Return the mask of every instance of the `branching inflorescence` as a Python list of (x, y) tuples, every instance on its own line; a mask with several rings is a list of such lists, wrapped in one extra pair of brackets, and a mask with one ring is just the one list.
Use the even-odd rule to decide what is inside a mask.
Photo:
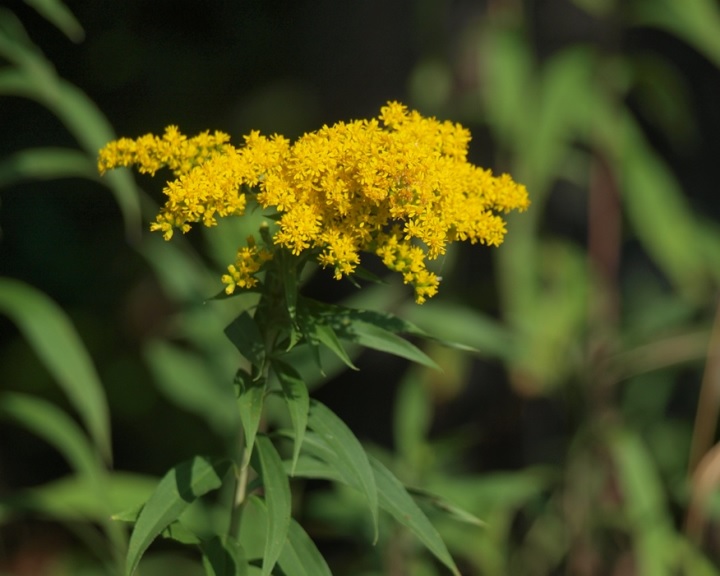
[(237, 257), (222, 279), (229, 295), (239, 288), (251, 288), (259, 282), (256, 276), (273, 257), (274, 250), (284, 248), (296, 255), (310, 252), (323, 267), (332, 267), (336, 279), (353, 274), (360, 262), (360, 252), (376, 253), (388, 269), (401, 273), (405, 283), (413, 286), (418, 304), (437, 293), (439, 279), (425, 264), (445, 253), (447, 244), (456, 240), (499, 246), (507, 229), (500, 214), (529, 207), (527, 190), (505, 174), (499, 177), (466, 161), (470, 132), (460, 125), (425, 117), (394, 101), (383, 107), (377, 119), (343, 122), (304, 135), (294, 143), (279, 135), (268, 137), (254, 131), (244, 137), (244, 146), (234, 147), (225, 133), (203, 133), (189, 139), (171, 125), (161, 137), (146, 135), (135, 140), (124, 138), (109, 143), (99, 153), (100, 172), (120, 166), (137, 166), (140, 172), (153, 174), (165, 166), (176, 176), (165, 186), (166, 204), (151, 227), (169, 240), (176, 229), (186, 233), (196, 221), (212, 227), (219, 217), (242, 215), (249, 195), (263, 208), (278, 215), (271, 246), (258, 246), (253, 238), (238, 250)]

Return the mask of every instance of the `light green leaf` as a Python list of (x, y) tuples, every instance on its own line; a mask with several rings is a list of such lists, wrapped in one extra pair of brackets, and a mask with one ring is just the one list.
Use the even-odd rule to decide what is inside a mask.
[(111, 458), (109, 415), (104, 391), (87, 351), (66, 315), (54, 302), (32, 287), (12, 279), (0, 278), (0, 312), (11, 318), (21, 331), (40, 359), (57, 381), (80, 416), (97, 448), (108, 462)]
[(229, 463), (225, 461), (214, 462), (205, 458), (197, 456), (172, 468), (161, 480), (140, 513), (130, 539), (127, 557), (126, 572), (128, 576), (134, 573), (141, 557), (153, 541), (171, 522), (175, 521), (188, 506), (199, 497), (221, 486), (223, 477), (229, 468)]
[(286, 543), (279, 558), (278, 563), (286, 576), (333, 576), (325, 560), (310, 537), (300, 525), (295, 520), (291, 520)]
[(334, 330), (329, 326), (323, 323), (318, 322), (313, 325), (313, 330), (315, 339), (323, 344), (339, 358), (341, 359), (346, 366), (354, 370), (358, 370), (340, 343)]
[(285, 544), (291, 520), (291, 497), (289, 483), (281, 460), (270, 439), (265, 436), (258, 436), (256, 440), (256, 448), (253, 457), (256, 461), (256, 470), (261, 474), (264, 490), (264, 498), (267, 508), (267, 521), (266, 538), (263, 555), (262, 576), (269, 576), (279, 557)]
[(429, 449), (426, 443), (432, 417), (432, 403), (428, 388), (419, 374), (419, 370), (410, 370), (402, 380), (396, 394), (393, 424), (393, 436), (397, 451), (404, 462), (410, 465), (412, 470), (422, 470), (423, 458)]
[(241, 545), (232, 539), (220, 538), (216, 537), (208, 541), (202, 543), (201, 547), (203, 554), (203, 566), (207, 576), (246, 576), (248, 573), (248, 563)]
[(72, 41), (77, 43), (83, 41), (85, 34), (83, 28), (67, 6), (58, 0), (25, 0), (25, 3), (31, 6), (47, 20), (57, 27), (62, 32)]
[(309, 396), (307, 387), (300, 375), (291, 365), (275, 360), (273, 366), (282, 387), (284, 399), (288, 408), (293, 427), (294, 435), (292, 464), (290, 475), (294, 475), (294, 467), (297, 462), (307, 426), (309, 406)]
[(0, 188), (8, 186), (21, 181), (33, 179), (48, 180), (63, 178), (79, 177), (98, 180), (97, 169), (85, 154), (76, 150), (60, 148), (34, 148), (21, 151), (5, 158), (0, 164)]
[(145, 348), (145, 356), (156, 378), (158, 385), (169, 398), (180, 406), (202, 417), (216, 432), (224, 437), (234, 437), (238, 430), (238, 416), (234, 404), (234, 396), (232, 387), (222, 382), (220, 378), (210, 371), (201, 357), (194, 353), (157, 340), (148, 342)]
[(487, 523), (479, 518), (475, 515), (459, 507), (440, 496), (429, 491), (423, 489), (412, 487), (407, 487), (407, 492), (417, 499), (421, 499), (457, 521), (477, 527), (483, 528), (487, 526)]
[(235, 383), (238, 387), (238, 395), (237, 404), (244, 435), (245, 452), (243, 458), (243, 466), (247, 465), (252, 453), (263, 410), (265, 389), (265, 379), (253, 380), (249, 374), (243, 370), (239, 370), (235, 378)]
[(364, 496), (370, 509), (373, 525), (375, 543), (378, 537), (378, 501), (377, 488), (373, 472), (364, 449), (347, 425), (328, 408), (316, 400), (312, 400), (310, 408), (308, 426), (317, 433), (333, 452), (335, 457), (330, 463), (337, 467), (343, 477)]
[(241, 354), (254, 366), (258, 368), (262, 367), (265, 359), (265, 352), (264, 341), (256, 322), (248, 312), (244, 311), (225, 329), (225, 333)]

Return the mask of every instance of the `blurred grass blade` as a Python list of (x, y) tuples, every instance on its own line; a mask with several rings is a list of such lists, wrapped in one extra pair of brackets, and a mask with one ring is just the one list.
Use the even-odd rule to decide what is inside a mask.
[(361, 492), (365, 498), (370, 509), (373, 525), (375, 543), (378, 538), (378, 498), (375, 478), (366, 453), (359, 441), (343, 421), (339, 418), (328, 408), (316, 400), (312, 400), (310, 409), (308, 426), (317, 433), (333, 452), (336, 457), (329, 463), (338, 468), (342, 476), (346, 478), (352, 486)]
[(245, 450), (243, 457), (243, 466), (246, 466), (252, 454), (256, 436), (260, 423), (264, 403), (265, 387), (265, 380), (252, 380), (251, 376), (243, 370), (239, 370), (235, 378), (235, 384), (239, 388), (238, 392), (237, 405), (243, 430)]
[(126, 572), (128, 576), (134, 573), (142, 556), (152, 542), (171, 522), (175, 521), (188, 506), (199, 497), (221, 486), (223, 477), (229, 468), (229, 463), (225, 461), (216, 462), (197, 456), (174, 467), (162, 478), (140, 513), (131, 536), (128, 549)]
[(82, 431), (72, 419), (60, 409), (47, 401), (24, 394), (7, 393), (0, 396), (0, 416), (9, 417), (50, 444), (58, 450), (77, 473), (96, 480), (102, 475), (103, 469), (97, 459), (91, 446)]
[(222, 539), (215, 537), (202, 543), (201, 547), (203, 554), (203, 565), (206, 576), (246, 576), (248, 573), (248, 564), (242, 546), (237, 542), (232, 539)]
[(258, 436), (256, 440), (256, 448), (253, 455), (254, 461), (260, 466), (255, 466), (262, 478), (267, 514), (266, 540), (263, 555), (262, 576), (270, 575), (285, 545), (290, 524), (291, 516), (291, 499), (289, 483), (281, 459), (269, 438), (265, 436)]
[(371, 457), (370, 461), (380, 497), (381, 505), (395, 518), (397, 522), (409, 529), (427, 548), (432, 554), (456, 575), (461, 575), (440, 535), (397, 478), (381, 463), (376, 459)]
[(106, 400), (103, 389), (88, 353), (69, 320), (62, 310), (46, 296), (28, 285), (12, 279), (0, 278), (0, 312), (10, 317), (20, 330), (40, 359), (57, 381), (84, 423), (94, 443), (107, 462), (111, 461), (110, 425)]
[(76, 150), (59, 148), (34, 148), (15, 153), (0, 162), (0, 188), (23, 181), (32, 179), (43, 180), (49, 180), (63, 178), (79, 178), (98, 179), (96, 168), (86, 155)]
[(219, 434), (224, 437), (234, 437), (238, 430), (238, 416), (234, 404), (235, 399), (232, 388), (211, 372), (203, 361), (198, 355), (160, 341), (149, 341), (145, 348), (145, 356), (159, 386), (169, 399), (181, 407), (201, 417)]
[(283, 397), (289, 412), (294, 432), (292, 464), (290, 475), (294, 475), (294, 470), (299, 456), (308, 422), (309, 398), (307, 387), (300, 375), (291, 365), (278, 361), (273, 361), (273, 368), (279, 379), (283, 392)]
[[(108, 510), (112, 511), (112, 520), (128, 521), (137, 519), (137, 512), (153, 491), (157, 484), (157, 479), (130, 473), (115, 471), (104, 478), (102, 500), (92, 496), (97, 485), (94, 480), (84, 475), (71, 476), (3, 496), (0, 500), (0, 523), (11, 519), (13, 515), (19, 513), (23, 515), (30, 513), (50, 516), (55, 520), (76, 522), (87, 521), (102, 522), (108, 520)], [(134, 511), (131, 517), (129, 511)]]
[(286, 543), (278, 560), (279, 565), (286, 576), (333, 576), (325, 560), (313, 541), (301, 526), (295, 520), (291, 520)]
[[(0, 93), (33, 99), (48, 109), (65, 125), (89, 156), (94, 162), (100, 148), (116, 137), (107, 119), (87, 95), (76, 87), (58, 76), (51, 62), (47, 60), (37, 47), (31, 43), (20, 21), (9, 11), (3, 9), (0, 13), (0, 56), (4, 56), (13, 67), (0, 72)], [(112, 191), (123, 215), (128, 238), (135, 243), (140, 236), (141, 212), (139, 193), (127, 169), (109, 172), (105, 180)]]
[(623, 502), (623, 509), (630, 526), (639, 574), (657, 575), (671, 574), (673, 528), (671, 521), (667, 514), (663, 488), (650, 456), (638, 438), (628, 431), (616, 429), (608, 433), (608, 443), (616, 465)]
[(638, 125), (628, 116), (624, 116), (622, 153), (614, 152), (617, 174), (624, 174), (624, 184), (622, 188), (623, 200), (628, 215), (639, 238), (653, 258), (673, 282), (687, 294), (694, 294), (702, 284), (700, 280), (703, 273), (703, 251), (699, 248), (693, 213), (675, 178), (664, 163), (651, 149), (641, 134)]
[(38, 13), (55, 26), (73, 42), (78, 43), (84, 39), (85, 35), (83, 28), (68, 7), (63, 3), (58, 0), (25, 0), (25, 3), (33, 7)]
[(704, 55), (720, 68), (720, 36), (717, 32), (720, 28), (720, 10), (715, 0), (646, 0), (631, 3), (634, 14), (633, 23), (640, 26), (649, 26), (661, 28), (678, 37)]

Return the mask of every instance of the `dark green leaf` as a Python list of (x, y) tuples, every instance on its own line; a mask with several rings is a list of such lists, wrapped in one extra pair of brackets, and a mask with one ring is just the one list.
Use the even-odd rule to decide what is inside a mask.
[(126, 568), (126, 575), (133, 574), (141, 557), (155, 538), (172, 522), (176, 520), (189, 505), (199, 497), (221, 486), (223, 477), (229, 468), (229, 462), (225, 461), (216, 462), (197, 456), (172, 468), (160, 481), (157, 487), (143, 508), (138, 518), (129, 543)]
[(263, 556), (262, 572), (263, 576), (269, 576), (279, 557), (285, 544), (289, 528), (291, 516), (291, 497), (288, 479), (284, 469), (282, 461), (269, 438), (265, 436), (258, 436), (256, 440), (256, 449), (253, 456), (256, 462), (255, 468), (261, 474), (264, 490), (264, 498), (267, 508), (267, 523), (266, 538)]
[(52, 301), (34, 288), (15, 280), (0, 278), (0, 313), (4, 313), (14, 321), (41, 360), (58, 382), (86, 426), (90, 435), (103, 456), (109, 461), (111, 452), (110, 445), (110, 428), (107, 404), (103, 389), (89, 355), (65, 313)]
[(440, 368), (433, 360), (413, 344), (398, 335), (372, 324), (358, 321), (352, 323), (348, 331), (350, 335), (350, 340), (365, 347), (377, 350), (398, 356), (425, 366), (439, 370)]
[(211, 372), (201, 357), (192, 351), (184, 350), (160, 341), (150, 341), (145, 348), (145, 356), (156, 377), (156, 381), (166, 395), (180, 406), (200, 416), (223, 437), (234, 437), (238, 431), (238, 416), (234, 404), (233, 387)]
[(312, 399), (310, 409), (308, 426), (317, 433), (333, 452), (334, 457), (330, 464), (336, 466), (343, 477), (364, 496), (370, 509), (376, 542), (378, 537), (378, 497), (374, 474), (363, 447), (345, 423), (324, 405)]
[(244, 357), (254, 366), (258, 368), (262, 367), (265, 359), (265, 348), (263, 338), (257, 324), (247, 311), (243, 311), (225, 330), (226, 335)]
[(244, 435), (245, 451), (243, 459), (243, 467), (247, 464), (252, 453), (263, 410), (265, 390), (265, 379), (253, 380), (247, 372), (240, 370), (237, 374), (235, 380), (235, 384), (239, 387), (237, 403)]
[(287, 541), (277, 562), (286, 576), (331, 576), (330, 570), (325, 560), (310, 537), (295, 520), (291, 520)]
[(446, 566), (456, 575), (460, 574), (445, 544), (439, 534), (397, 478), (382, 464), (376, 459), (371, 457), (370, 460), (377, 485), (381, 506), (389, 512), (399, 523), (407, 528)]
[(202, 543), (201, 548), (203, 555), (203, 564), (207, 576), (245, 576), (248, 572), (248, 563), (241, 545), (232, 539), (228, 539), (216, 537), (208, 541)]
[(293, 475), (295, 465), (299, 456), (307, 425), (309, 406), (309, 394), (305, 383), (298, 372), (291, 366), (279, 361), (273, 361), (273, 367), (281, 384), (285, 401), (292, 421), (294, 436), (292, 467), (289, 475)]

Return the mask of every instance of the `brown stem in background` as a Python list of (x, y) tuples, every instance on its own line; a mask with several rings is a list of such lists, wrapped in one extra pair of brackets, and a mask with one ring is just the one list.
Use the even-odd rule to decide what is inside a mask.
[(707, 351), (707, 357), (700, 390), (692, 439), (688, 471), (691, 475), (695, 472), (698, 465), (701, 460), (713, 445), (720, 407), (720, 356), (717, 352), (720, 348), (720, 301), (716, 310), (712, 332)]
[[(588, 208), (588, 255), (591, 272), (591, 285), (589, 319), (590, 324), (589, 357), (590, 363), (596, 367), (605, 366), (607, 357), (613, 351), (609, 349), (612, 341), (612, 334), (616, 331), (620, 315), (620, 300), (618, 286), (622, 216), (617, 185), (610, 168), (605, 159), (596, 152), (591, 168)], [(612, 377), (602, 368), (595, 373), (598, 381), (594, 383), (594, 392), (598, 395), (597, 399), (603, 406), (613, 384)]]

